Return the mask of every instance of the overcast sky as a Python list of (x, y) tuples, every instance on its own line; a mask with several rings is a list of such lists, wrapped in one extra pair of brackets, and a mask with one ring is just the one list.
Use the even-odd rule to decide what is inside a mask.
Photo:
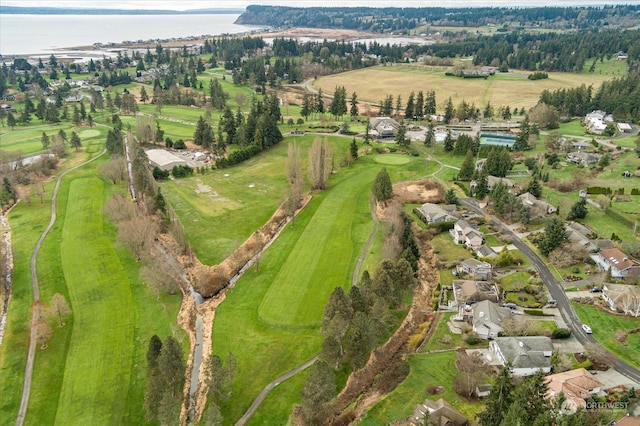
[(426, 7), (430, 6), (445, 7), (492, 6), (510, 7), (519, 5), (532, 6), (543, 6), (552, 4), (556, 6), (589, 5), (614, 4), (640, 4), (640, 0), (556, 0), (552, 2), (548, 0), (428, 0), (414, 1), (408, 0), (342, 0), (338, 1), (328, 0), (321, 1), (311, 0), (220, 0), (134, 0), (130, 1), (118, 0), (95, 0), (88, 2), (84, 0), (0, 0), (2, 6), (18, 6), (33, 7), (37, 6), (60, 7), (102, 8), (125, 9), (159, 9), (180, 10), (214, 8), (237, 8), (242, 9), (251, 4), (298, 6), (322, 6), (326, 7), (337, 6), (408, 7)]

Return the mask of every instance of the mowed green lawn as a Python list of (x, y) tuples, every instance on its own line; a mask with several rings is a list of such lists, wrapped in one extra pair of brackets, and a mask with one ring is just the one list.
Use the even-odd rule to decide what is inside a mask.
[[(115, 190), (125, 190), (107, 183), (95, 175), (96, 163), (92, 163), (64, 179), (59, 192), (57, 221), (43, 245), (38, 258), (38, 273), (42, 300), (48, 303), (55, 292), (63, 294), (71, 306), (73, 314), (66, 319), (65, 328), (58, 328), (55, 319), (50, 321), (55, 336), (48, 342), (48, 348), (36, 353), (31, 395), (25, 424), (144, 424), (143, 395), (146, 383), (146, 350), (150, 336), (157, 334), (162, 338), (170, 334), (180, 303), (179, 296), (162, 296), (158, 301), (138, 279), (139, 266), (128, 251), (115, 248), (115, 229), (103, 218), (102, 207), (107, 196)], [(0, 411), (0, 424), (11, 424), (16, 418), (28, 341), (27, 317), (32, 295), (28, 267), (29, 258), (36, 240), (49, 220), (50, 204), (35, 202), (30, 206), (22, 202), (13, 210), (10, 218), (13, 231), (16, 262), (14, 277), (14, 295), (10, 309), (9, 330), (0, 353), (0, 390), (4, 396)], [(51, 195), (52, 185), (48, 185), (46, 195)]]
[[(406, 357), (410, 367), (409, 376), (393, 391), (382, 399), (379, 403), (369, 410), (359, 424), (367, 426), (380, 426), (390, 424), (394, 421), (403, 420), (409, 417), (417, 405), (426, 399), (435, 400), (443, 398), (470, 419), (474, 419), (476, 413), (482, 410), (482, 403), (472, 403), (468, 402), (455, 393), (452, 389), (456, 374), (455, 364), (455, 351), (427, 354), (411, 354)], [(434, 395), (427, 394), (425, 389), (430, 386), (442, 386), (446, 389), (442, 394)]]
[(355, 215), (364, 195), (365, 206), (371, 186), (377, 172), (377, 168), (370, 167), (334, 187), (325, 196), (312, 219), (308, 223), (274, 280), (259, 307), (259, 317), (268, 324), (293, 327), (318, 325), (326, 299), (336, 285), (342, 285), (349, 281), (354, 250), (359, 247), (353, 244), (360, 241), (354, 239), (351, 233)]
[(573, 307), (583, 323), (589, 325), (593, 331), (593, 337), (602, 345), (622, 359), (628, 362), (637, 368), (640, 367), (640, 334), (637, 333), (628, 335), (625, 344), (618, 342), (615, 337), (616, 330), (621, 330), (627, 332), (633, 329), (640, 327), (640, 318), (626, 317), (618, 315), (610, 314), (592, 306), (573, 303)]
[[(324, 306), (331, 291), (338, 285), (348, 290), (358, 255), (373, 226), (369, 209), (369, 193), (375, 176), (382, 166), (374, 162), (372, 156), (358, 158), (357, 164), (349, 168), (342, 168), (330, 179), (329, 190), (317, 193), (297, 218), (294, 226), (288, 225), (276, 241), (261, 257), (259, 272), (252, 268), (227, 293), (227, 299), (217, 309), (214, 325), (213, 352), (223, 357), (232, 352), (237, 359), (238, 367), (233, 396), (222, 404), (223, 416), (231, 423), (237, 420), (246, 410), (257, 395), (270, 381), (319, 353), (322, 337), (319, 333), (319, 324)], [(265, 406), (261, 407), (249, 424), (285, 424), (294, 404), (299, 402), (300, 381), (278, 387)], [(416, 160), (405, 166), (387, 166), (392, 179), (415, 177), (421, 173), (424, 161)], [(375, 256), (379, 258), (380, 241), (376, 239)]]

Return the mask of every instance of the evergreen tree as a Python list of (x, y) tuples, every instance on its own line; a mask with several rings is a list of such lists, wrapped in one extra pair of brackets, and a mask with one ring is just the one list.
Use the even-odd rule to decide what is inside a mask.
[(445, 193), (445, 203), (448, 204), (456, 204), (458, 199), (455, 190), (452, 188)]
[(75, 148), (75, 149), (77, 152), (82, 145), (81, 140), (77, 133), (74, 131), (73, 131), (70, 139), (70, 143), (71, 147)]
[(543, 190), (542, 185), (539, 180), (537, 175), (534, 175), (530, 182), (529, 183), (526, 189), (526, 192), (528, 192), (534, 196), (538, 198), (542, 196), (542, 192)]
[(485, 410), (477, 415), (481, 426), (493, 426), (501, 424), (514, 399), (514, 392), (515, 386), (510, 371), (510, 365), (506, 365), (498, 374), (494, 381), (491, 392), (486, 399)]
[(42, 147), (44, 150), (48, 149), (50, 145), (50, 139), (48, 135), (44, 132), (43, 132), (41, 137), (41, 141)]
[(387, 170), (383, 167), (377, 175), (374, 184), (373, 192), (375, 197), (377, 201), (384, 201), (389, 199), (393, 197), (393, 191), (391, 181)]
[(406, 128), (404, 125), (400, 125), (398, 131), (397, 136), (396, 134), (395, 139), (396, 143), (404, 147), (409, 146), (410, 141), (406, 138)]
[(454, 146), (453, 153), (456, 155), (461, 155), (466, 153), (473, 148), (473, 140), (470, 136), (465, 134), (461, 134), (457, 139)]
[(158, 359), (161, 351), (162, 345), (162, 341), (157, 335), (153, 335), (150, 339), (146, 357), (147, 361), (147, 371), (149, 375), (152, 372), (157, 368), (158, 364)]
[(448, 130), (447, 133), (444, 143), (444, 147), (443, 147), (445, 152), (449, 152), (453, 151), (454, 147), (454, 141), (450, 130)]
[(567, 217), (567, 221), (568, 220), (584, 219), (588, 212), (586, 205), (586, 198), (581, 198), (580, 200), (573, 204), (569, 213)]
[(445, 107), (444, 120), (445, 124), (450, 124), (451, 120), (453, 119), (455, 115), (455, 111), (451, 97), (446, 101)]
[(475, 164), (473, 152), (470, 150), (468, 150), (464, 160), (460, 168), (458, 175), (458, 179), (465, 181), (471, 180), (472, 177), (475, 170)]
[(406, 119), (413, 120), (415, 116), (415, 96), (414, 92), (411, 92), (408, 98), (407, 103), (405, 110), (405, 114), (404, 115)]
[(568, 240), (568, 237), (564, 222), (561, 218), (554, 216), (547, 219), (545, 223), (545, 231), (541, 240), (539, 241), (538, 246), (542, 254), (546, 256), (552, 251), (560, 246)]
[(355, 139), (354, 137), (350, 145), (350, 153), (351, 157), (355, 160), (357, 160), (358, 156), (358, 147)]
[(481, 199), (485, 197), (489, 193), (488, 186), (488, 176), (487, 172), (484, 167), (479, 174), (478, 178), (476, 181), (476, 186), (474, 190), (474, 195), (477, 199)]
[(317, 360), (311, 367), (303, 386), (301, 393), (302, 412), (307, 425), (320, 425), (326, 420), (330, 412), (330, 402), (336, 395), (336, 385), (334, 372), (328, 364), (322, 360)]
[(354, 91), (352, 95), (351, 100), (350, 115), (352, 119), (357, 118), (359, 114), (357, 95), (355, 91)]

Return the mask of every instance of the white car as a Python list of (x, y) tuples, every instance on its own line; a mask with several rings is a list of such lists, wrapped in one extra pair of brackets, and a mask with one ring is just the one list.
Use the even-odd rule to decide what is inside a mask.
[(592, 333), (592, 331), (591, 327), (585, 324), (583, 324), (582, 327), (585, 333), (590, 334)]

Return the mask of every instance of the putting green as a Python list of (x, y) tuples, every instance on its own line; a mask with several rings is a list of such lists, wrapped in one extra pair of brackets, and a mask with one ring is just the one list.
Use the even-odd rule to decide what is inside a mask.
[(85, 129), (87, 130), (83, 130), (77, 135), (82, 138), (89, 138), (96, 137), (100, 135), (100, 131), (99, 130), (91, 129)]
[(390, 165), (403, 165), (409, 163), (411, 160), (409, 156), (400, 154), (380, 154), (375, 156), (374, 161), (381, 164)]

